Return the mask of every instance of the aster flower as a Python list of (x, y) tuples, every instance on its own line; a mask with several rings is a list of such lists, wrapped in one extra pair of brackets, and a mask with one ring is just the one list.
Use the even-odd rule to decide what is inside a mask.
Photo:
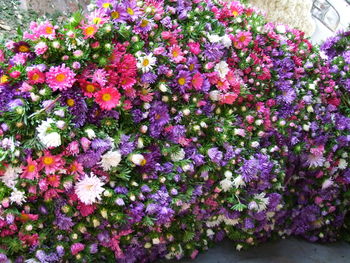
[(45, 173), (48, 174), (52, 174), (59, 170), (60, 169), (62, 169), (65, 162), (64, 161), (61, 157), (57, 155), (53, 155), (48, 151), (44, 151), (44, 155), (39, 159), (39, 169), (44, 169)]
[(233, 37), (233, 41), (234, 47), (238, 49), (242, 49), (248, 46), (249, 44), (252, 40), (252, 34), (248, 31), (243, 31), (241, 32), (240, 32), (236, 35)]
[(87, 117), (87, 106), (85, 100), (84, 100), (82, 95), (79, 90), (75, 89), (70, 89), (70, 90), (62, 92), (61, 97), (61, 105), (64, 106), (68, 106), (69, 111), (74, 117), (73, 122), (74, 120), (75, 127), (79, 127), (83, 126)]
[(135, 0), (131, 0), (126, 2), (126, 12), (128, 15), (128, 19), (132, 21), (134, 21), (139, 17), (142, 15), (142, 11), (140, 9), (137, 5), (137, 2)]
[(56, 128), (56, 122), (52, 119), (50, 118), (45, 121), (42, 121), (42, 122), (36, 129), (38, 133), (38, 137), (43, 145), (47, 148), (57, 147), (61, 145), (61, 137), (59, 133), (55, 131), (52, 131), (55, 126)]
[(23, 191), (19, 191), (17, 188), (13, 188), (13, 189), (9, 198), (11, 203), (16, 203), (16, 204), (21, 206), (26, 200), (26, 197), (24, 192)]
[(33, 69), (27, 72), (28, 82), (28, 83), (32, 85), (37, 84), (41, 84), (45, 82), (45, 74), (38, 69), (36, 68)]
[(26, 166), (22, 165), (23, 173), (21, 174), (21, 178), (25, 178), (31, 180), (39, 178), (39, 170), (38, 163), (35, 161), (30, 157), (29, 156), (26, 160), (27, 164)]
[(64, 65), (53, 67), (52, 66), (46, 74), (46, 80), (49, 87), (53, 89), (53, 91), (59, 90), (61, 91), (66, 90), (72, 87), (75, 81), (75, 74), (71, 69), (67, 67), (63, 64)]
[(22, 168), (20, 167), (16, 167), (9, 165), (11, 166), (6, 167), (5, 173), (0, 176), (0, 180), (8, 187), (12, 188), (16, 185), (19, 174), (22, 172)]
[(82, 31), (83, 31), (84, 39), (93, 38), (94, 38), (94, 37), (98, 30), (98, 28), (96, 24), (92, 24), (88, 25), (85, 25), (81, 27)]
[(117, 167), (121, 161), (121, 155), (120, 151), (116, 150), (118, 151), (110, 151), (103, 155), (100, 163), (104, 171), (107, 171), (111, 170), (111, 168), (116, 167)]
[(224, 46), (219, 43), (207, 43), (205, 44), (204, 55), (205, 59), (209, 61), (217, 61), (221, 59), (224, 54), (224, 50), (223, 52)]
[(191, 76), (189, 72), (181, 70), (178, 74), (175, 80), (175, 84), (174, 85), (178, 88), (181, 93), (183, 93), (190, 87), (191, 83)]
[(143, 73), (148, 72), (153, 69), (153, 68), (156, 64), (157, 60), (156, 57), (154, 57), (152, 53), (147, 54), (149, 55), (142, 55), (138, 57), (138, 61), (137, 66)]
[(145, 33), (146, 33), (152, 30), (153, 24), (154, 23), (150, 20), (146, 18), (141, 18), (137, 24), (136, 23), (135, 30), (136, 32)]
[(96, 103), (103, 109), (106, 110), (110, 110), (116, 107), (119, 103), (121, 96), (117, 89), (113, 88), (104, 88), (102, 89), (96, 93), (95, 98)]
[(172, 60), (176, 63), (180, 63), (185, 59), (183, 51), (182, 51), (180, 46), (176, 45), (172, 45), (174, 46), (171, 46), (169, 51), (171, 60)]
[(213, 147), (215, 148), (210, 148), (208, 151), (208, 155), (210, 159), (214, 162), (218, 164), (220, 164), (220, 162), (223, 158), (223, 153), (220, 151), (219, 151), (217, 147)]
[(98, 83), (85, 81), (86, 80), (79, 80), (79, 83), (84, 95), (85, 96), (89, 98), (90, 98), (94, 97), (96, 92), (99, 90), (100, 90), (100, 85)]
[(86, 175), (85, 176), (82, 180), (78, 181), (75, 186), (75, 192), (81, 202), (87, 205), (90, 205), (100, 200), (101, 200), (101, 195), (104, 190), (103, 186), (104, 184), (98, 177), (92, 174), (90, 176)]
[(126, 21), (127, 17), (128, 17), (128, 13), (127, 13), (125, 8), (122, 4), (118, 3), (113, 3), (113, 9), (108, 11), (111, 18), (113, 22), (122, 22)]
[(29, 53), (30, 51), (30, 47), (29, 43), (28, 43), (24, 41), (20, 41), (16, 43), (14, 43), (13, 47), (13, 51), (16, 53)]

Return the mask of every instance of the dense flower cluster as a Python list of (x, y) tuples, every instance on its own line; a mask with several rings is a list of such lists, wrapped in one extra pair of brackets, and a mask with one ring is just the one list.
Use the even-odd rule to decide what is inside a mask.
[(300, 235), (314, 241), (336, 239), (344, 220), (347, 204), (344, 195), (350, 182), (346, 149), (349, 141), (345, 131), (350, 123), (339, 110), (341, 103), (336, 83), (332, 78), (333, 73), (301, 31), (269, 23), (253, 9), (238, 2), (184, 0), (172, 1), (154, 0), (134, 1), (98, 0), (88, 15), (76, 14), (62, 27), (49, 21), (32, 22), (28, 30), (0, 49), (0, 200), (1, 260), (13, 259), (17, 262), (149, 262), (159, 258), (179, 259), (185, 256), (195, 257), (199, 252), (227, 236), (235, 242), (238, 249), (264, 241), (274, 236)]

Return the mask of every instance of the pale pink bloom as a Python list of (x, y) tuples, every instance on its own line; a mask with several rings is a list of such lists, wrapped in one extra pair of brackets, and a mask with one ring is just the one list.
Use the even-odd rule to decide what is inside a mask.
[(36, 55), (41, 55), (45, 53), (48, 49), (48, 47), (46, 43), (44, 42), (39, 42), (35, 47), (35, 51)]

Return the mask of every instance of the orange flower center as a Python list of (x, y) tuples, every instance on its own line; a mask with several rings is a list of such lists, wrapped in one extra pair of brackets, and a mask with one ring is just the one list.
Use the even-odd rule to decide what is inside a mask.
[(95, 32), (95, 28), (92, 26), (90, 26), (85, 29), (85, 34), (88, 36), (90, 36), (94, 34)]
[(71, 98), (67, 99), (67, 101), (66, 102), (69, 107), (73, 107), (75, 104), (75, 103), (74, 99), (69, 99)]
[(56, 80), (59, 82), (63, 82), (66, 78), (66, 75), (62, 73), (61, 73), (56, 76)]
[(175, 58), (179, 56), (179, 52), (176, 50), (175, 49), (172, 53), (173, 57), (175, 57)]
[(142, 166), (146, 165), (147, 164), (147, 160), (145, 159), (143, 159), (140, 164)]
[(142, 20), (141, 25), (139, 26), (144, 27), (146, 27), (149, 23), (149, 21), (147, 20)]
[(128, 9), (127, 7), (127, 13), (130, 15), (134, 15), (134, 10), (133, 9), (129, 7)]
[(46, 165), (50, 165), (53, 164), (54, 160), (52, 157), (44, 157), (43, 159), (43, 163)]
[(45, 32), (48, 34), (52, 34), (53, 32), (53, 27), (49, 26), (48, 25), (45, 29)]
[(111, 100), (112, 97), (111, 96), (109, 93), (105, 93), (107, 94), (103, 94), (102, 99), (102, 100), (106, 102)]
[(37, 80), (40, 78), (39, 74), (35, 73), (32, 75), (32, 80), (36, 81)]
[(186, 79), (182, 77), (178, 79), (178, 84), (183, 85), (186, 83)]
[(120, 17), (120, 13), (117, 11), (113, 11), (111, 14), (112, 19), (118, 19)]
[(70, 168), (71, 172), (73, 172), (77, 171), (77, 166), (73, 164), (72, 164)]
[(28, 52), (29, 50), (29, 48), (27, 46), (23, 45), (21, 45), (18, 50), (21, 52)]
[(244, 42), (246, 40), (246, 36), (242, 35), (244, 36), (239, 37), (239, 40), (240, 42)]
[(29, 173), (30, 172), (31, 173), (35, 171), (36, 167), (36, 166), (32, 164), (30, 165), (29, 165), (27, 169)]
[(91, 84), (87, 84), (89, 85), (86, 85), (85, 89), (86, 91), (91, 93), (95, 91), (95, 86)]
[(147, 66), (150, 64), (149, 58), (148, 60), (147, 58), (143, 60), (142, 65), (146, 67)]

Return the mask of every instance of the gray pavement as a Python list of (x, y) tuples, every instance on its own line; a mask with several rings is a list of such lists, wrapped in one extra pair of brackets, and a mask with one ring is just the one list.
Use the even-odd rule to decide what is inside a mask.
[(183, 260), (179, 263), (350, 263), (350, 245), (346, 243), (342, 242), (330, 244), (324, 244), (310, 243), (303, 240), (295, 239), (290, 239), (273, 242), (269, 242), (247, 250), (239, 252), (235, 250), (232, 242), (226, 240), (209, 249), (207, 252), (200, 253), (195, 260)]

